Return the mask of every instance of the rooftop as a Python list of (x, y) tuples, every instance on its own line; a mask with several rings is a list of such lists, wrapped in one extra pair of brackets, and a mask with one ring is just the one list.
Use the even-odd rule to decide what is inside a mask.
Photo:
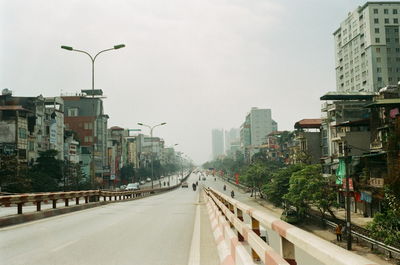
[(321, 119), (303, 119), (295, 123), (294, 127), (295, 129), (304, 128), (320, 128), (322, 121)]
[(320, 100), (372, 100), (373, 97), (377, 95), (377, 93), (369, 92), (338, 92), (334, 91), (336, 92), (329, 92), (324, 95), (321, 98), (320, 96)]

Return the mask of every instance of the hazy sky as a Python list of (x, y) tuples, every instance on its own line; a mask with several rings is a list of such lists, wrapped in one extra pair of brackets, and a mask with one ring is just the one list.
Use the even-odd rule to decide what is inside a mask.
[(356, 0), (120, 0), (71, 0), (67, 1), (49, 0), (0, 0), (0, 89), (11, 88), (15, 96), (56, 96), (61, 93), (72, 93), (91, 88), (91, 63), (86, 55), (60, 49), (61, 44), (95, 53), (123, 42), (126, 48), (101, 54), (96, 61), (96, 89), (102, 89), (107, 97), (105, 101), (105, 112), (110, 115), (109, 126), (117, 125), (128, 128), (137, 128), (137, 122), (152, 124), (167, 122), (166, 126), (155, 128), (154, 135), (165, 139), (167, 146), (179, 143), (178, 150), (182, 151), (199, 163), (208, 160), (211, 154), (211, 129), (239, 127), (251, 107), (270, 108), (280, 130), (292, 129), (295, 122), (304, 118), (318, 118), (320, 114), (320, 95), (335, 89), (334, 50), (332, 34), (351, 11), (365, 2)]

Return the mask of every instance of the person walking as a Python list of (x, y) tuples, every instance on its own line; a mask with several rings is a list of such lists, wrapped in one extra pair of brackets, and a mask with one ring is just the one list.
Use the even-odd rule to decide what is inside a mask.
[(337, 241), (340, 242), (342, 241), (342, 226), (343, 225), (339, 224), (336, 226), (335, 233), (337, 237)]

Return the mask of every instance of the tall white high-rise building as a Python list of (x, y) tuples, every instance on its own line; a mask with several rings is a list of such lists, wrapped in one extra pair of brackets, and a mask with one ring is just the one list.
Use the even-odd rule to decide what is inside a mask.
[(227, 155), (229, 151), (230, 153), (231, 146), (234, 142), (237, 145), (240, 140), (240, 129), (238, 128), (232, 128), (229, 130), (225, 130), (225, 152)]
[(260, 109), (253, 107), (248, 115), (250, 115), (250, 126), (251, 142), (251, 146), (255, 148), (261, 146), (265, 141), (267, 135), (274, 131), (277, 131), (277, 123), (272, 120), (271, 109)]
[(334, 32), (336, 64), (335, 63), (337, 91), (374, 92), (385, 86), (397, 84), (400, 80), (400, 45), (399, 40), (400, 2), (396, 1), (385, 1), (381, 2), (368, 2), (347, 15), (349, 16), (341, 23), (339, 28)]
[(224, 154), (224, 134), (222, 129), (213, 129), (212, 132), (212, 158), (215, 159)]

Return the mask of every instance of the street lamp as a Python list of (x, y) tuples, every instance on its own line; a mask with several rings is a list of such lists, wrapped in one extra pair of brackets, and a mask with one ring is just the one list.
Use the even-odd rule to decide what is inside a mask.
[(75, 49), (73, 47), (67, 46), (61, 46), (61, 48), (69, 51), (73, 51), (83, 53), (89, 56), (91, 60), (92, 64), (92, 107), (94, 119), (93, 118), (92, 139), (92, 151), (91, 172), (91, 183), (92, 187), (94, 186), (95, 172), (95, 140), (94, 142), (95, 136), (94, 134), (96, 123), (95, 105), (94, 96), (95, 92), (94, 91), (95, 86), (94, 83), (95, 79), (94, 78), (94, 67), (96, 58), (102, 53), (107, 51), (116, 50), (122, 48), (126, 47), (125, 46), (124, 44), (119, 44), (114, 46), (111, 48), (99, 51), (94, 57), (86, 51)]
[(150, 129), (151, 143), (151, 178), (152, 190), (154, 186), (153, 182), (154, 178), (153, 163), (153, 133), (153, 129), (159, 126), (167, 125), (166, 124), (166, 122), (164, 122), (153, 126), (151, 126), (141, 123), (137, 123), (138, 125), (146, 127)]

